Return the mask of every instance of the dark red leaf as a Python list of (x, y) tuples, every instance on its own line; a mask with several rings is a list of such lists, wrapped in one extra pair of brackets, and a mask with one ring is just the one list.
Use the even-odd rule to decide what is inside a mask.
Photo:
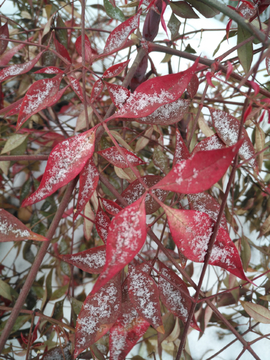
[(18, 64), (12, 65), (1, 70), (0, 73), (0, 83), (14, 76), (26, 73), (30, 71), (38, 61), (41, 56), (42, 56), (42, 52), (41, 52), (32, 60), (28, 62), (22, 64)]
[[(163, 303), (171, 313), (180, 318), (184, 323), (186, 322), (191, 308), (192, 302), (189, 297), (189, 292), (187, 287), (184, 281), (176, 275), (174, 271), (164, 265), (162, 262), (158, 261), (159, 266), (161, 275), (163, 275), (159, 277), (159, 283), (158, 287), (160, 292), (160, 298)], [(194, 315), (193, 317), (190, 326), (199, 331), (201, 331), (197, 324)]]
[(94, 84), (92, 90), (90, 100), (91, 103), (93, 103), (98, 96), (99, 96), (102, 91), (104, 86), (102, 80), (98, 79)]
[(64, 71), (63, 71), (57, 67), (53, 66), (48, 66), (48, 67), (41, 69), (33, 73), (37, 74), (39, 73), (50, 74), (64, 74)]
[(132, 302), (140, 316), (150, 323), (157, 331), (162, 332), (164, 331), (163, 326), (161, 315), (159, 300), (159, 292), (156, 284), (150, 275), (136, 267), (129, 266), (128, 285), (128, 289), (130, 301)]
[(81, 101), (84, 102), (83, 92), (82, 88), (78, 79), (69, 75), (68, 76), (69, 80), (72, 88), (75, 93), (76, 93)]
[(39, 187), (35, 192), (22, 203), (22, 207), (27, 206), (42, 200), (49, 196), (61, 187), (67, 184), (79, 174), (89, 158), (93, 155), (95, 138), (95, 128), (63, 141), (54, 147), (48, 159), (47, 165)]
[(0, 115), (5, 114), (6, 117), (11, 116), (15, 114), (19, 113), (19, 112), (21, 105), (22, 101), (23, 103), (23, 98), (22, 98), (8, 106), (0, 110)]
[(109, 281), (106, 285), (99, 289), (99, 291), (94, 294), (89, 294), (85, 300), (76, 322), (75, 347), (74, 357), (76, 358), (80, 353), (100, 339), (103, 335), (107, 333), (116, 321), (121, 311), (121, 277), (120, 274)]
[(103, 78), (111, 78), (116, 76), (120, 74), (126, 67), (130, 60), (127, 60), (127, 61), (114, 65), (108, 68), (103, 74)]
[(112, 84), (105, 82), (107, 88), (109, 92), (111, 98), (113, 102), (117, 108), (121, 108), (126, 101), (130, 96), (130, 91), (126, 88), (120, 85)]
[(206, 80), (208, 84), (209, 85), (214, 88), (215, 88), (215, 86), (212, 82), (213, 73), (209, 72), (207, 72), (206, 75)]
[[(8, 50), (1, 56), (0, 61), (0, 66), (3, 66), (8, 65), (9, 62), (16, 53), (20, 50), (26, 46), (26, 44), (20, 44)], [(29, 40), (30, 42), (30, 39)]]
[(194, 98), (194, 97), (197, 93), (199, 85), (199, 81), (197, 76), (198, 75), (194, 74), (191, 79), (187, 87), (187, 91), (190, 97), (193, 98)]
[(187, 160), (190, 156), (189, 150), (188, 149), (178, 129), (176, 129), (176, 137), (175, 150), (173, 162), (173, 166), (183, 160)]
[(113, 326), (110, 331), (109, 345), (110, 349), (110, 359), (117, 360), (125, 360), (127, 355), (136, 344), (141, 337), (146, 331), (150, 325), (147, 321), (140, 317), (136, 310), (130, 301), (127, 301), (122, 304), (122, 313)]
[(8, 212), (3, 209), (0, 209), (0, 242), (16, 241), (27, 240), (48, 241), (46, 240), (48, 239), (41, 235), (37, 234), (33, 232), (14, 216), (12, 215)]
[(106, 244), (107, 240), (109, 227), (111, 222), (110, 219), (106, 213), (102, 210), (100, 206), (99, 205), (98, 212), (97, 210), (95, 221), (96, 229), (103, 242)]
[(6, 49), (8, 44), (8, 41), (4, 39), (8, 39), (9, 37), (8, 22), (5, 23), (5, 24), (0, 27), (0, 55), (2, 55)]
[(67, 50), (63, 44), (62, 44), (57, 40), (55, 34), (54, 36), (54, 41), (55, 47), (57, 52), (70, 63), (72, 63), (72, 61)]
[(242, 144), (242, 140), (232, 147), (222, 149), (207, 151), (200, 151), (196, 153), (190, 158), (175, 165), (172, 169), (160, 182), (153, 186), (153, 189), (160, 189), (187, 194), (190, 193), (195, 193), (202, 192), (208, 189), (218, 181), (223, 176), (227, 169), (229, 167), (239, 148)]
[(134, 118), (143, 117), (149, 115), (161, 106), (174, 102), (180, 98), (187, 86), (196, 70), (199, 58), (197, 59), (193, 66), (183, 72), (157, 77), (144, 82), (140, 85), (138, 87), (134, 93), (130, 96), (126, 102), (117, 113), (108, 118), (107, 121), (114, 118)]
[[(205, 213), (192, 210), (180, 210), (171, 208), (163, 204), (163, 209), (165, 210), (173, 239), (175, 243), (180, 249), (184, 256), (193, 261), (198, 262), (203, 262), (205, 257), (208, 246), (213, 230), (214, 221)], [(228, 233), (220, 226), (210, 257), (209, 264), (219, 266), (246, 281), (250, 281), (246, 277), (244, 273), (240, 257), (237, 249), (231, 240)]]
[(128, 264), (137, 254), (141, 249), (145, 241), (147, 232), (145, 208), (144, 203), (144, 197), (142, 197), (134, 203), (128, 206), (116, 215), (111, 222), (107, 239), (106, 250), (106, 264), (104, 269), (94, 287), (92, 291), (94, 293)]
[[(86, 34), (85, 37), (85, 58), (86, 62), (92, 62), (92, 53), (91, 44), (89, 39)], [(79, 55), (82, 56), (82, 36), (79, 36), (76, 41), (75, 44), (76, 49)]]
[[(145, 189), (138, 179), (137, 179), (128, 186), (121, 195), (128, 203), (129, 204), (131, 204), (137, 200), (144, 194), (145, 190)], [(146, 196), (145, 202), (146, 214), (151, 214), (158, 210), (160, 206), (148, 193)], [(148, 187), (151, 187), (157, 183), (162, 179), (162, 177), (158, 175), (147, 175), (142, 177), (142, 179)], [(156, 196), (158, 197), (161, 202), (165, 201), (168, 192), (166, 191), (159, 191), (158, 189), (153, 191)]]
[(92, 158), (90, 158), (86, 163), (83, 169), (80, 174), (80, 183), (78, 199), (77, 204), (76, 212), (74, 216), (74, 219), (78, 218), (77, 217), (84, 208), (87, 202), (89, 201), (93, 194), (98, 184), (99, 179), (99, 175), (98, 171), (95, 166), (94, 162)]
[(61, 259), (66, 262), (77, 267), (82, 270), (89, 273), (93, 274), (97, 274), (101, 273), (104, 267), (106, 260), (106, 247), (105, 245), (103, 246), (96, 247), (89, 249), (85, 250), (81, 252), (70, 255), (71, 254), (65, 255), (60, 255)]
[[(129, 165), (123, 156), (119, 153), (118, 149), (114, 146), (97, 152), (109, 162), (113, 164), (113, 165), (123, 169), (125, 168), (129, 168), (130, 166)], [(129, 151), (124, 148), (120, 148), (126, 156), (129, 162), (134, 166), (145, 164), (145, 162), (138, 157), (136, 155)]]
[(101, 198), (101, 201), (105, 209), (105, 211), (114, 216), (118, 214), (122, 209), (123, 208), (116, 203), (115, 202), (108, 199)]

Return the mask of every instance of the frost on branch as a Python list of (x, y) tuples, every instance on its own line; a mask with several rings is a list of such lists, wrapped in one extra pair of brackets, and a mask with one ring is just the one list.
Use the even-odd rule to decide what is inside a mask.
[[(160, 292), (160, 296), (161, 300), (170, 312), (181, 319), (184, 323), (187, 321), (190, 309), (191, 309), (192, 301), (191, 301), (188, 289), (184, 281), (175, 274), (174, 271), (164, 265), (162, 262), (158, 261), (160, 272), (162, 276), (159, 276), (159, 283), (158, 287)], [(197, 324), (194, 315), (193, 317), (190, 326), (199, 331), (201, 331)]]
[[(127, 162), (124, 157), (123, 157), (115, 146), (108, 148), (97, 152), (103, 157), (109, 162), (113, 164), (113, 165), (123, 169), (124, 168), (129, 168), (130, 165)], [(134, 166), (136, 166), (145, 164), (145, 162), (138, 157), (136, 155), (129, 151), (124, 148), (121, 148), (121, 149), (125, 155), (130, 164)]]
[(75, 345), (75, 349), (74, 356), (77, 357), (80, 353), (100, 339), (103, 335), (107, 333), (116, 321), (121, 311), (121, 278), (120, 274), (109, 281), (106, 285), (99, 289), (100, 290), (93, 295), (89, 294), (85, 300), (76, 322)]
[(14, 216), (12, 215), (8, 212), (3, 209), (0, 209), (0, 242), (17, 241), (25, 240), (29, 240), (46, 241), (47, 239), (43, 236), (35, 233), (30, 230), (20, 221)]
[(145, 241), (147, 232), (144, 199), (144, 195), (134, 203), (128, 206), (117, 214), (112, 220), (109, 229), (106, 247), (106, 264), (104, 269), (94, 287), (93, 292), (94, 293), (109, 280), (129, 263), (130, 263), (141, 249)]
[(88, 159), (92, 156), (94, 151), (95, 129), (91, 129), (81, 134), (63, 141), (54, 147), (49, 157), (46, 168), (39, 187), (35, 192), (22, 203), (22, 207), (35, 203), (44, 199), (52, 194), (61, 187), (67, 184), (78, 175), (83, 168)]
[(106, 247), (105, 245), (103, 246), (95, 247), (81, 252), (70, 255), (70, 254), (65, 255), (61, 255), (61, 259), (66, 262), (77, 267), (82, 270), (89, 273), (94, 274), (100, 274), (103, 269), (105, 264), (106, 258)]

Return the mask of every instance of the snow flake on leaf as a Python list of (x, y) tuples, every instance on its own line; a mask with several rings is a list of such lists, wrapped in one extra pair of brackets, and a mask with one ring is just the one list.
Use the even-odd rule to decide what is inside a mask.
[[(108, 161), (114, 165), (120, 168), (127, 168), (130, 166), (129, 165), (125, 159), (120, 153), (117, 148), (114, 146), (98, 152), (98, 153)], [(145, 162), (141, 160), (141, 159), (131, 152), (125, 149), (126, 148), (121, 148), (121, 149), (127, 158), (128, 161), (134, 166), (145, 164)]]

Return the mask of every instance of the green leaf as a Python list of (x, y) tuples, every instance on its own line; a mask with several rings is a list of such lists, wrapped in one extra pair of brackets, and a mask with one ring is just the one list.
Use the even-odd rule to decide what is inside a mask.
[[(26, 322), (30, 320), (32, 316), (30, 315), (21, 315), (23, 316), (18, 316), (13, 326), (11, 333), (13, 333), (19, 330)], [(0, 325), (0, 333), (3, 330), (8, 320), (4, 320)]]
[(185, 50), (185, 52), (192, 53), (190, 54), (194, 54), (197, 52), (189, 45), (191, 44), (188, 44)]
[[(239, 59), (242, 66), (246, 74), (250, 69), (253, 57), (253, 47), (252, 42), (248, 42), (248, 43), (244, 45), (237, 49)], [(250, 33), (245, 29), (239, 25), (238, 26), (238, 31), (237, 44), (239, 44), (243, 41), (250, 37)]]
[(167, 26), (168, 26), (169, 29), (171, 33), (171, 39), (172, 39), (179, 35), (179, 30), (181, 23), (176, 16), (172, 13)]
[(113, 6), (110, 2), (109, 0), (104, 0), (104, 4), (105, 10), (107, 14), (107, 15), (116, 20), (123, 22), (126, 20), (124, 15), (122, 11), (118, 8)]
[(31, 189), (31, 182), (30, 178), (22, 185), (20, 197), (20, 202), (21, 202), (27, 197), (28, 197), (29, 194)]
[(19, 146), (24, 142), (28, 135), (29, 134), (15, 134), (8, 138), (8, 139), (5, 144), (4, 148), (2, 149), (1, 154), (7, 153), (8, 152), (12, 150), (17, 148)]
[(10, 285), (5, 282), (4, 281), (0, 279), (0, 295), (9, 300), (12, 301), (11, 290)]
[(32, 242), (30, 241), (26, 241), (28, 242), (25, 242), (23, 249), (23, 257), (24, 259), (32, 264), (34, 263), (35, 258), (34, 254), (31, 249)]
[(247, 271), (247, 268), (249, 264), (251, 256), (251, 251), (250, 246), (246, 237), (244, 235), (241, 240), (241, 254), (240, 254), (243, 265), (244, 271)]
[(196, 9), (205, 17), (207, 18), (211, 18), (220, 13), (219, 11), (214, 8), (202, 3), (198, 0), (187, 0), (188, 2), (189, 3)]
[(52, 317), (53, 319), (60, 320), (63, 318), (63, 309), (64, 299), (55, 303)]
[(70, 284), (67, 284), (63, 286), (53, 292), (51, 297), (50, 300), (55, 300), (63, 296), (67, 292), (69, 285)]
[(52, 276), (53, 270), (52, 268), (47, 276), (46, 281), (46, 292), (47, 300), (49, 300), (51, 298), (52, 294)]
[(170, 2), (171, 10), (172, 8), (173, 13), (183, 18), (199, 18), (190, 5), (185, 2), (181, 1), (177, 1), (179, 2)]
[[(222, 43), (223, 42), (226, 40), (227, 40), (226, 34), (218, 45), (216, 49), (214, 50), (213, 55), (214, 56), (219, 50)], [(236, 35), (237, 33), (237, 31), (230, 31), (229, 34), (228, 38), (230, 38)]]
[(77, 316), (80, 312), (83, 304), (83, 302), (76, 299), (72, 297), (71, 298), (71, 304), (74, 311)]
[(64, 22), (60, 16), (61, 15), (58, 15), (57, 20), (57, 27), (60, 27), (61, 29), (56, 29), (56, 36), (58, 41), (67, 48), (68, 46), (68, 42), (67, 29), (62, 29), (66, 27)]
[(260, 322), (266, 324), (270, 324), (270, 311), (266, 308), (260, 305), (251, 303), (249, 302), (240, 301), (242, 305), (245, 310), (255, 321)]

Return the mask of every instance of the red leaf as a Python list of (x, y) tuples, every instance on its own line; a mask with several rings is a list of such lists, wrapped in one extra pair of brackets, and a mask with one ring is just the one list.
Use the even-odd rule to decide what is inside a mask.
[[(171, 313), (180, 318), (184, 323), (186, 322), (191, 308), (192, 302), (189, 297), (189, 292), (187, 287), (184, 281), (176, 275), (174, 271), (165, 266), (162, 262), (158, 261), (161, 275), (165, 277), (159, 276), (159, 283), (158, 287), (160, 292), (160, 298), (163, 303)], [(197, 324), (194, 315), (193, 317), (190, 326), (199, 331), (201, 331)]]
[[(254, 90), (254, 96), (255, 96), (259, 93), (260, 89), (260, 86), (256, 83), (254, 81), (250, 81), (250, 83), (252, 87)], [(249, 106), (251, 107), (251, 103)]]
[[(119, 152), (115, 146), (97, 152), (99, 154), (107, 160), (107, 161), (120, 168), (129, 168), (129, 165), (125, 159)], [(126, 156), (129, 162), (134, 166), (145, 164), (145, 162), (138, 157), (136, 155), (129, 151), (124, 148), (120, 148)]]
[(8, 44), (8, 41), (3, 39), (8, 39), (9, 37), (8, 22), (5, 23), (5, 24), (0, 27), (0, 55), (2, 55), (6, 49)]
[[(206, 213), (213, 221), (217, 220), (220, 209), (220, 206), (218, 202), (210, 195), (206, 193), (200, 193), (198, 194), (188, 195), (188, 201), (189, 199), (191, 209), (194, 210)], [(224, 229), (224, 230), (228, 231), (226, 218), (224, 214), (223, 213), (221, 221), (221, 225)]]
[(212, 82), (212, 80), (213, 74), (211, 72), (207, 72), (206, 75), (206, 80), (208, 84), (209, 85), (214, 88), (215, 88), (215, 86)]
[(99, 205), (98, 212), (97, 210), (95, 221), (96, 229), (103, 242), (106, 244), (107, 240), (109, 227), (111, 222), (110, 219), (106, 213), (102, 210), (100, 206)]
[(197, 144), (192, 153), (193, 154), (194, 154), (199, 151), (207, 151), (220, 149), (225, 148), (225, 144), (221, 141), (217, 134), (215, 134), (211, 136), (204, 139)]
[(48, 67), (41, 69), (33, 73), (37, 74), (39, 73), (50, 74), (64, 74), (64, 71), (63, 71), (57, 67), (53, 66), (48, 66)]
[(178, 129), (176, 129), (176, 137), (175, 150), (173, 162), (173, 166), (183, 160), (187, 160), (190, 156), (189, 150), (188, 149)]
[(190, 102), (189, 100), (181, 99), (180, 99), (176, 101), (162, 106), (157, 109), (151, 114), (147, 116), (138, 118), (135, 120), (140, 123), (153, 124), (155, 124), (165, 126), (173, 124), (179, 122), (189, 110), (189, 106)]
[(6, 107), (0, 110), (0, 115), (5, 114), (6, 117), (19, 113), (19, 112), (23, 98), (22, 98)]
[(103, 246), (95, 247), (81, 252), (70, 255), (71, 254), (65, 255), (60, 255), (61, 259), (66, 262), (77, 267), (82, 270), (89, 273), (93, 274), (97, 274), (101, 273), (104, 267), (106, 260), (106, 247), (105, 245)]
[(57, 190), (67, 184), (79, 174), (88, 160), (92, 156), (94, 151), (95, 132), (95, 128), (63, 141), (54, 147), (48, 159), (47, 165), (39, 187), (32, 195), (23, 201), (22, 206), (24, 207), (42, 200), (54, 193)]
[(35, 83), (31, 85), (26, 94), (22, 103), (18, 117), (17, 126), (17, 130), (33, 115), (47, 107), (53, 105), (56, 101), (55, 99), (59, 100), (59, 88), (62, 78), (62, 74), (60, 74), (51, 79), (45, 79), (36, 81)]
[(243, 118), (244, 122), (245, 122), (250, 114), (252, 110), (252, 106), (250, 103), (244, 114), (244, 120)]
[[(238, 137), (240, 125), (239, 121), (234, 117), (223, 111), (215, 109), (210, 109), (213, 125), (218, 135), (225, 144), (229, 146), (236, 144)], [(248, 163), (252, 166), (256, 166), (257, 168), (257, 163), (255, 157), (255, 151), (252, 142), (251, 142), (247, 133), (245, 129), (243, 129), (241, 137), (244, 139), (243, 144), (239, 150), (239, 154), (242, 159), (246, 160), (254, 156)]]
[(118, 214), (122, 209), (123, 208), (116, 203), (115, 202), (108, 199), (101, 198), (101, 201), (105, 209), (105, 211), (114, 216)]
[(196, 70), (199, 59), (199, 57), (192, 67), (183, 72), (157, 77), (144, 82), (140, 85), (138, 87), (134, 93), (132, 93), (122, 108), (118, 112), (107, 119), (107, 121), (114, 118), (134, 118), (148, 116), (161, 106), (167, 104), (174, 102), (180, 98), (187, 86)]
[[(145, 190), (145, 189), (138, 179), (137, 179), (128, 186), (121, 195), (128, 203), (129, 204), (131, 204), (137, 200), (144, 194)], [(151, 214), (158, 210), (160, 206), (148, 193), (146, 196), (145, 202), (146, 214)], [(147, 175), (142, 177), (142, 179), (148, 187), (151, 187), (157, 183), (162, 179), (162, 177), (158, 175)], [(158, 197), (161, 202), (165, 201), (167, 195), (167, 191), (153, 190), (154, 194)]]
[(111, 54), (117, 51), (122, 49), (126, 42), (128, 38), (128, 36), (138, 28), (139, 24), (140, 15), (141, 11), (140, 10), (137, 14), (122, 23), (113, 30), (109, 36), (106, 42), (103, 55), (104, 54)]
[(222, 149), (207, 151), (200, 151), (191, 156), (190, 158), (175, 165), (172, 169), (160, 182), (153, 186), (153, 189), (159, 189), (188, 194), (201, 192), (208, 189), (218, 181), (224, 174), (231, 163), (243, 141), (242, 140), (232, 147)]
[(158, 331), (163, 332), (163, 325), (161, 315), (159, 300), (159, 292), (156, 284), (150, 275), (147, 274), (143, 271), (137, 268), (129, 266), (128, 285), (128, 290), (130, 301), (132, 302), (140, 316), (144, 318), (148, 322)]
[(90, 100), (91, 103), (93, 103), (98, 96), (99, 96), (102, 91), (104, 86), (102, 81), (103, 80), (99, 79), (94, 83), (92, 90)]
[(98, 291), (94, 294), (89, 294), (85, 300), (76, 322), (75, 347), (74, 357), (76, 358), (80, 353), (100, 339), (103, 335), (107, 333), (116, 321), (121, 311), (121, 277), (120, 274), (116, 276)]
[(76, 219), (92, 196), (98, 184), (99, 178), (99, 174), (92, 159), (93, 158), (90, 158), (85, 165), (83, 169), (80, 174), (80, 183), (78, 199), (76, 212), (74, 216), (74, 220)]
[(70, 63), (72, 63), (72, 61), (67, 50), (64, 45), (59, 42), (56, 38), (55, 33), (54, 34), (54, 41), (55, 47), (57, 52)]
[(2, 82), (14, 76), (22, 74), (29, 72), (38, 61), (42, 54), (42, 52), (41, 52), (32, 60), (28, 62), (22, 64), (18, 64), (12, 65), (8, 67), (1, 70), (0, 73), (0, 82)]
[(79, 99), (84, 103), (84, 100), (82, 88), (78, 79), (69, 75), (68, 76), (69, 80), (72, 88), (74, 92), (78, 95)]
[[(85, 58), (86, 62), (92, 62), (92, 53), (91, 44), (89, 39), (86, 34), (85, 37)], [(82, 36), (79, 36), (76, 41), (75, 44), (76, 49), (79, 55), (82, 56)]]
[(227, 66), (226, 80), (228, 80), (233, 70), (233, 66), (230, 61), (227, 61), (228, 68)]
[(226, 27), (226, 32), (227, 42), (229, 38), (229, 33), (232, 23), (232, 19), (230, 19), (227, 24)]
[(141, 249), (145, 241), (147, 232), (145, 208), (144, 203), (144, 196), (134, 203), (128, 206), (116, 215), (112, 220), (109, 229), (106, 247), (106, 264), (104, 269), (94, 287), (92, 291), (94, 293), (109, 280), (129, 263), (137, 254)]
[[(205, 213), (192, 210), (180, 210), (171, 208), (165, 205), (163, 205), (171, 232), (172, 237), (175, 243), (180, 249), (184, 256), (193, 261), (198, 262), (203, 262), (205, 257), (208, 246), (213, 230), (213, 220)], [(231, 240), (228, 233), (220, 226), (210, 257), (209, 264), (219, 266), (223, 268), (242, 279), (246, 281), (250, 281), (245, 276), (238, 251), (234, 244)]]
[(120, 85), (112, 84), (105, 82), (107, 88), (109, 92), (111, 98), (113, 102), (117, 108), (121, 108), (126, 101), (130, 96), (130, 91), (126, 88)]
[(194, 74), (191, 79), (187, 87), (187, 89), (188, 93), (191, 98), (195, 98), (194, 97), (196, 94), (198, 90), (199, 85), (199, 81), (198, 78), (196, 74)]
[[(7, 65), (14, 55), (20, 50), (26, 46), (26, 44), (20, 44), (8, 50), (1, 56), (0, 61), (0, 66), (4, 66)], [(29, 40), (30, 42), (30, 39)]]
[(126, 67), (130, 60), (127, 60), (127, 61), (114, 65), (108, 68), (103, 74), (103, 78), (111, 78), (116, 76), (120, 74)]
[(110, 360), (125, 360), (127, 355), (136, 344), (141, 337), (146, 331), (150, 324), (139, 315), (130, 301), (127, 301), (122, 304), (122, 313), (113, 326), (110, 331), (109, 345), (110, 351)]
[(0, 209), (0, 242), (16, 241), (27, 240), (48, 241), (46, 240), (48, 239), (41, 235), (35, 233), (30, 230), (20, 221), (14, 216), (12, 215), (8, 212), (3, 209)]

